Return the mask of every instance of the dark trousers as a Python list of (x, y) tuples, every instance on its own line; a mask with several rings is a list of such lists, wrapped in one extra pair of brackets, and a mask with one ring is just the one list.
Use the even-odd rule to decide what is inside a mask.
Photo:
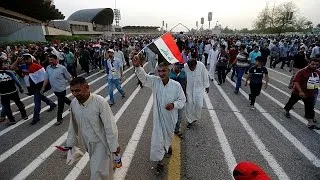
[(290, 98), (286, 105), (285, 105), (284, 109), (289, 112), (292, 108), (298, 101), (302, 99), (304, 103), (305, 111), (305, 118), (310, 119), (314, 119), (315, 115), (314, 108), (314, 97), (307, 97), (303, 99), (298, 95), (292, 93)]
[(67, 64), (67, 69), (70, 74), (74, 77), (77, 77), (77, 74), (75, 64)]
[(258, 97), (261, 91), (262, 85), (262, 83), (250, 83), (250, 89), (251, 93), (249, 94), (250, 100), (250, 102), (251, 100), (250, 105), (254, 105), (257, 95)]
[(226, 68), (228, 67), (224, 66), (217, 66), (218, 75), (218, 79), (219, 83), (221, 83), (225, 82), (226, 76)]
[(207, 66), (208, 54), (206, 53), (204, 53), (205, 59), (205, 66)]
[(65, 102), (68, 106), (69, 105), (71, 104), (71, 100), (70, 99), (66, 97), (66, 89), (65, 91), (59, 92), (55, 92), (53, 93), (57, 96), (58, 100), (57, 99), (58, 103), (57, 119), (57, 121), (62, 121), (63, 117), (62, 119), (62, 115), (64, 108), (64, 107)]
[(287, 62), (287, 57), (280, 57), (278, 60), (273, 62), (273, 68), (275, 68), (278, 63), (282, 62), (281, 68), (282, 70), (284, 66)]
[(279, 57), (277, 56), (270, 56), (270, 60), (269, 65), (271, 69), (273, 66), (273, 62), (277, 62), (279, 59)]
[(34, 114), (33, 119), (36, 120), (40, 120), (41, 103), (41, 101), (43, 101), (48, 105), (50, 105), (50, 107), (56, 106), (55, 105), (52, 101), (42, 94), (41, 95), (40, 91), (36, 90), (34, 93)]
[(125, 56), (125, 60), (128, 67), (130, 67), (129, 57), (127, 56)]
[(18, 108), (22, 116), (26, 116), (26, 112), (24, 104), (21, 101), (18, 92), (13, 92), (15, 93), (5, 95), (1, 95), (1, 103), (3, 107), (3, 110), (7, 116), (10, 121), (13, 122), (15, 121), (15, 119), (12, 113), (11, 107), (10, 106), (10, 102), (11, 100), (14, 101)]

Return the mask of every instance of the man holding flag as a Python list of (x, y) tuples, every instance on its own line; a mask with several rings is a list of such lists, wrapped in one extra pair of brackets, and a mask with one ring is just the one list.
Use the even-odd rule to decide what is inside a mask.
[[(172, 155), (171, 141), (174, 134), (175, 128), (178, 118), (178, 109), (182, 109), (184, 107), (186, 99), (181, 85), (177, 82), (169, 78), (169, 73), (170, 71), (167, 62), (173, 61), (176, 62), (182, 62), (182, 58), (177, 46), (175, 44), (171, 34), (165, 34), (153, 43), (151, 45), (154, 47), (149, 48), (154, 51), (154, 50), (158, 49), (158, 52), (166, 52), (166, 54), (160, 53), (158, 55), (164, 58), (166, 62), (159, 63), (157, 69), (159, 76), (148, 75), (141, 66), (142, 62), (137, 54), (134, 56), (132, 62), (135, 67), (135, 71), (140, 81), (146, 86), (151, 88), (153, 92), (153, 129), (151, 141), (150, 160), (158, 162), (156, 169), (156, 172), (159, 173), (163, 172), (164, 165), (163, 160), (165, 153)], [(175, 58), (172, 56), (168, 58), (171, 54), (177, 54), (181, 57)], [(164, 35), (167, 39), (163, 40)], [(169, 46), (168, 48), (168, 43), (173, 45)]]

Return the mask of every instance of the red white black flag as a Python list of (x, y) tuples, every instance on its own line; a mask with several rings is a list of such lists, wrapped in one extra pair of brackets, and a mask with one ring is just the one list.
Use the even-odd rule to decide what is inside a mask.
[(182, 63), (184, 62), (182, 56), (174, 39), (171, 33), (166, 33), (164, 34), (153, 42), (146, 46), (147, 47), (156, 54), (158, 55), (158, 63), (160, 63), (166, 61), (171, 64), (177, 63), (178, 62)]

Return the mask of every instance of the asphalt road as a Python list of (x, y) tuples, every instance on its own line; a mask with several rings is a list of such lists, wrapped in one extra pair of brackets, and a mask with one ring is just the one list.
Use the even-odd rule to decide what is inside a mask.
[[(117, 170), (115, 174), (116, 179), (144, 179), (210, 179), (225, 180), (232, 179), (232, 170), (239, 161), (251, 161), (262, 167), (273, 179), (320, 180), (320, 131), (309, 130), (305, 124), (303, 104), (297, 103), (294, 108), (291, 119), (287, 119), (284, 115), (283, 106), (288, 101), (291, 91), (286, 87), (290, 79), (290, 74), (287, 70), (275, 69), (269, 70), (270, 84), (268, 88), (263, 90), (261, 94), (257, 99), (256, 110), (250, 110), (247, 96), (250, 92), (248, 87), (244, 87), (238, 95), (234, 94), (234, 85), (229, 79), (219, 87), (215, 81), (210, 83), (210, 92), (205, 95), (202, 113), (202, 119), (195, 123), (192, 129), (186, 130), (186, 120), (183, 119), (182, 130), (184, 134), (183, 139), (176, 139), (173, 144), (175, 151), (173, 156), (166, 159), (166, 166), (164, 174), (157, 176), (154, 172), (155, 163), (150, 162), (149, 158), (152, 127), (152, 91), (146, 87), (141, 89), (137, 84), (137, 80), (133, 73), (133, 68), (128, 68), (125, 73), (125, 79), (123, 87), (127, 97), (123, 99), (115, 89), (116, 104), (111, 108), (115, 116), (119, 132), (119, 141), (123, 155), (123, 168)], [(22, 94), (23, 102), (28, 108), (29, 120), (21, 120), (15, 125), (10, 127), (0, 124), (0, 180), (15, 179), (45, 180), (76, 179), (89, 179), (90, 174), (87, 155), (83, 156), (81, 160), (71, 166), (65, 164), (66, 154), (55, 149), (54, 145), (64, 145), (69, 121), (69, 115), (68, 106), (65, 107), (64, 120), (61, 126), (54, 126), (56, 115), (56, 109), (52, 112), (42, 111), (40, 122), (33, 126), (29, 125), (33, 112), (33, 99)], [(106, 74), (101, 71), (92, 71), (90, 75), (82, 74), (90, 83), (91, 91), (108, 98)], [(55, 102), (57, 98), (50, 92), (46, 92), (47, 96)], [(316, 110), (316, 119), (320, 118), (320, 111)], [(12, 105), (13, 112), (17, 112), (17, 107)], [(20, 118), (19, 113), (15, 113), (16, 120)], [(315, 107), (320, 110), (319, 101)], [(49, 108), (43, 103), (41, 108)], [(71, 92), (67, 89), (67, 95)], [(70, 98), (74, 97), (70, 94)]]

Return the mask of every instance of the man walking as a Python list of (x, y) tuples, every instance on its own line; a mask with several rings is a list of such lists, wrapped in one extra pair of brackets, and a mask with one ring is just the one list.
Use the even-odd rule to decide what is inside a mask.
[(121, 60), (114, 57), (114, 51), (113, 49), (109, 49), (108, 52), (109, 59), (107, 61), (107, 65), (108, 83), (108, 88), (110, 100), (109, 105), (111, 106), (115, 104), (113, 92), (114, 86), (118, 89), (119, 93), (121, 94), (124, 99), (125, 95), (125, 94), (121, 86), (121, 81), (123, 78), (123, 73), (122, 62)]
[(201, 118), (201, 111), (203, 106), (204, 90), (208, 93), (209, 91), (209, 82), (208, 73), (205, 66), (202, 62), (196, 60), (196, 55), (192, 54), (192, 58), (191, 59), (188, 63), (184, 65), (184, 69), (186, 73), (187, 79), (186, 93), (187, 97), (186, 110), (186, 116), (188, 123), (187, 128), (191, 128), (191, 127), (193, 123)]
[[(172, 79), (180, 83), (181, 86), (184, 92), (185, 95), (186, 93), (186, 87), (187, 83), (186, 79), (186, 75), (183, 68), (184, 66), (184, 64), (180, 63), (175, 63), (174, 67), (170, 70), (170, 74), (169, 75), (170, 79)], [(182, 134), (180, 130), (182, 118), (183, 113), (184, 109), (182, 108), (183, 109), (178, 109), (178, 121), (177, 121), (174, 133), (181, 138), (182, 136)]]
[(21, 85), (19, 81), (12, 71), (8, 70), (5, 70), (4, 64), (4, 60), (0, 59), (0, 87), (1, 103), (3, 107), (4, 116), (2, 120), (2, 121), (5, 120), (5, 115), (7, 115), (9, 121), (7, 123), (8, 126), (15, 124), (16, 122), (11, 110), (10, 103), (11, 100), (14, 101), (18, 108), (21, 114), (23, 120), (29, 119), (28, 118), (24, 105), (21, 101), (18, 93), (16, 88), (16, 84), (19, 88), (19, 92), (22, 93), (24, 92)]
[(70, 90), (75, 97), (72, 101), (70, 107), (71, 107), (70, 120), (66, 145), (66, 147), (73, 147), (79, 145), (79, 137), (84, 144), (86, 151), (89, 153), (90, 161), (91, 180), (101, 179), (108, 180), (113, 180), (113, 158), (112, 154), (118, 155), (120, 153), (120, 149), (118, 141), (118, 131), (113, 114), (106, 100), (99, 95), (94, 94), (90, 92), (89, 86), (84, 77), (77, 77), (70, 82)]
[(146, 86), (152, 89), (153, 93), (153, 119), (153, 129), (151, 143), (150, 157), (151, 161), (155, 161), (158, 162), (156, 170), (157, 173), (161, 173), (164, 167), (163, 160), (165, 153), (172, 154), (171, 143), (174, 132), (178, 118), (178, 109), (183, 109), (186, 99), (183, 90), (180, 84), (173, 80), (169, 79), (169, 68), (167, 64), (161, 63), (159, 64), (157, 69), (159, 76), (147, 75), (143, 68), (141, 66), (142, 63), (138, 55), (135, 55), (133, 59), (133, 65), (136, 67), (135, 71), (140, 81)]
[(62, 119), (62, 115), (64, 108), (64, 103), (70, 105), (71, 101), (71, 100), (66, 97), (66, 89), (68, 85), (68, 83), (66, 83), (71, 81), (71, 76), (65, 67), (59, 64), (58, 65), (58, 61), (57, 56), (52, 54), (48, 56), (50, 65), (47, 67), (46, 72), (46, 77), (41, 90), (42, 94), (49, 82), (50, 82), (53, 91), (56, 96), (57, 96), (58, 100), (57, 123), (56, 121), (55, 125), (59, 125), (62, 123), (63, 117)]
[(48, 105), (50, 105), (50, 108), (46, 111), (50, 112), (56, 107), (56, 103), (55, 105), (51, 100), (44, 96), (41, 92), (45, 78), (45, 73), (46, 73), (44, 69), (41, 65), (34, 63), (30, 54), (24, 54), (23, 56), (25, 63), (27, 66), (27, 70), (24, 70), (26, 74), (30, 75), (29, 76), (27, 80), (30, 85), (30, 93), (34, 95), (34, 104), (35, 104), (34, 108), (34, 112), (33, 119), (30, 124), (35, 125), (40, 119), (41, 101), (43, 101)]
[(319, 59), (311, 59), (309, 65), (306, 67), (298, 71), (293, 81), (294, 84), (292, 93), (290, 98), (284, 108), (286, 111), (285, 115), (288, 119), (289, 118), (291, 117), (289, 112), (292, 108), (298, 101), (302, 99), (304, 103), (305, 109), (305, 117), (308, 121), (307, 127), (310, 129), (315, 129), (320, 130), (320, 128), (317, 124), (317, 121), (313, 118), (315, 118), (314, 105), (314, 97), (315, 91), (317, 91), (320, 87), (319, 81), (320, 81), (319, 77), (320, 73), (317, 69), (319, 66)]

